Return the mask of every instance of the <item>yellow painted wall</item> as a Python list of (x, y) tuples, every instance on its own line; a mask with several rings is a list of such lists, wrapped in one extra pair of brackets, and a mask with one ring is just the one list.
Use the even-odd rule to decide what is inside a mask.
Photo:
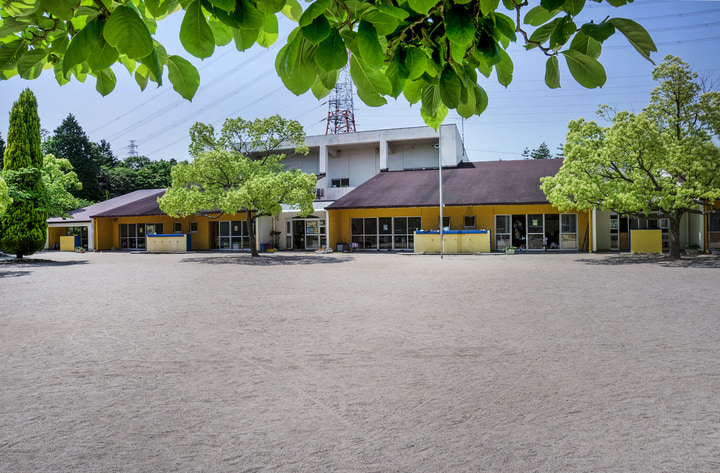
[(215, 241), (211, 242), (210, 226), (212, 222), (222, 221), (245, 220), (245, 213), (233, 215), (225, 215), (218, 219), (213, 219), (195, 215), (182, 218), (174, 218), (166, 215), (131, 217), (104, 217), (95, 219), (96, 237), (96, 249), (101, 250), (120, 249), (119, 224), (133, 224), (143, 223), (147, 224), (162, 223), (163, 227), (163, 233), (168, 234), (174, 233), (174, 222), (181, 222), (181, 233), (190, 234), (190, 222), (197, 222), (197, 233), (191, 233), (191, 250), (207, 250), (215, 247)]
[(662, 230), (658, 229), (651, 230), (630, 230), (630, 249), (631, 253), (662, 253)]
[(60, 237), (66, 235), (66, 227), (48, 227), (48, 239), (47, 244), (48, 248), (53, 248), (55, 244), (60, 244)]
[[(340, 243), (349, 243), (351, 239), (351, 218), (391, 217), (421, 217), (422, 230), (438, 230), (439, 214), (439, 207), (422, 207), (417, 208), (356, 209), (328, 210), (328, 214), (330, 238), (329, 244), (333, 249)], [(463, 230), (463, 217), (467, 215), (476, 215), (476, 226), (477, 230), (486, 229), (491, 230), (491, 247), (495, 249), (494, 236), (495, 215), (530, 214), (558, 214), (557, 209), (548, 204), (541, 204), (537, 205), (515, 205), (444, 207), (443, 212), (444, 217), (450, 216), (450, 230)], [(586, 235), (589, 231), (589, 214), (584, 212), (578, 212), (578, 249), (582, 249), (582, 245)], [(587, 246), (589, 246), (589, 235)]]

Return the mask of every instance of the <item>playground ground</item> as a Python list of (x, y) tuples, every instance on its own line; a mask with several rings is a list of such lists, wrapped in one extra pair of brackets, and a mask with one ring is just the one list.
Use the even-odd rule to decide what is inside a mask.
[(22, 263), (0, 263), (0, 472), (497, 472), (718, 472), (720, 461), (720, 258), (705, 255), (673, 262), (657, 257), (625, 255), (551, 254), (440, 256), (392, 254), (265, 254), (257, 259), (234, 253), (151, 254), (43, 252)]

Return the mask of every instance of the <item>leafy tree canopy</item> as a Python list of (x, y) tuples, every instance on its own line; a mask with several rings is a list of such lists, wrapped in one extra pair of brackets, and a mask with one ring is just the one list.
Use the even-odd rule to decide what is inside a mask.
[[(513, 63), (506, 49), (519, 38), (527, 49), (540, 49), (547, 57), (545, 81), (550, 88), (560, 87), (559, 56), (563, 57), (572, 76), (586, 88), (602, 87), (607, 77), (599, 59), (603, 42), (619, 30), (645, 59), (657, 48), (643, 27), (628, 18), (581, 19), (586, 0), (545, 0), (531, 2), (515, 0), (402, 0), (398, 2), (367, 0), (314, 0), (304, 7), (296, 0), (141, 0), (114, 2), (95, 0), (21, 0), (0, 2), (0, 77), (5, 79), (18, 75), (25, 79), (36, 79), (44, 69), (52, 69), (59, 84), (66, 84), (73, 76), (82, 82), (90, 75), (96, 79), (96, 89), (104, 95), (113, 91), (117, 80), (112, 65), (122, 64), (143, 90), (151, 81), (161, 85), (165, 76), (179, 94), (190, 101), (201, 83), (198, 71), (186, 58), (166, 50), (154, 37), (157, 23), (176, 11), (183, 16), (178, 36), (186, 52), (200, 59), (212, 56), (216, 47), (233, 42), (240, 52), (257, 45), (268, 47), (278, 39), (278, 15), (282, 14), (298, 24), (276, 57), (276, 71), (288, 89), (298, 95), (311, 90), (318, 99), (328, 94), (334, 86), (340, 69), (348, 63), (348, 49), (351, 53), (350, 72), (361, 100), (370, 106), (382, 106), (388, 98), (402, 95), (411, 103), (422, 102), (420, 113), (428, 125), (438, 128), (451, 108), (464, 117), (480, 114), (487, 107), (488, 97), (478, 83), (478, 73), (488, 78), (494, 70), (501, 85), (508, 86), (513, 78)], [(605, 0), (617, 8), (633, 0)]]
[(0, 176), (0, 214), (4, 213), (4, 212), (7, 207), (13, 200), (9, 197), (8, 190), (7, 186), (4, 180)]
[(104, 160), (99, 146), (91, 141), (73, 115), (69, 114), (55, 130), (53, 136), (43, 143), (43, 149), (46, 154), (51, 154), (60, 159), (68, 159), (82, 184), (81, 188), (71, 188), (70, 192), (75, 196), (93, 202), (101, 200), (102, 196), (99, 185), (98, 176), (100, 169), (100, 162)]
[(90, 203), (71, 195), (70, 189), (80, 189), (82, 186), (69, 160), (58, 158), (51, 154), (44, 156), (44, 161), (41, 176), (45, 189), (44, 208), (50, 217), (66, 217), (70, 211), (83, 207)]
[[(194, 162), (177, 164), (172, 170), (172, 185), (159, 201), (161, 210), (171, 216), (185, 216), (193, 214), (203, 214), (216, 217), (226, 214), (245, 212), (249, 227), (250, 245), (253, 256), (257, 256), (255, 225), (257, 217), (275, 215), (282, 211), (282, 204), (297, 206), (302, 216), (313, 212), (314, 189), (316, 184), (316, 176), (293, 169), (286, 169), (281, 162), (285, 155), (273, 152), (281, 145), (277, 137), (285, 136), (298, 152), (307, 153), (302, 128), (297, 122), (274, 117), (251, 122), (240, 119), (226, 119), (220, 136), (215, 135), (211, 126), (196, 122), (191, 131), (192, 144), (191, 149), (196, 151)], [(252, 143), (257, 144), (252, 158), (239, 150)], [(237, 141), (232, 137), (243, 138)]]
[[(678, 259), (680, 252), (680, 219), (687, 213), (711, 213), (720, 212), (717, 205), (720, 198), (720, 149), (717, 145), (720, 120), (720, 94), (716, 91), (703, 91), (696, 74), (691, 72), (688, 65), (675, 57), (667, 56), (662, 64), (655, 69), (654, 76), (661, 84), (652, 91), (650, 105), (639, 115), (624, 111), (613, 116), (611, 126), (603, 127), (595, 122), (582, 119), (570, 122), (565, 149), (566, 158), (560, 171), (556, 176), (543, 179), (542, 188), (551, 203), (561, 210), (597, 208), (631, 216), (646, 216), (653, 212), (670, 220), (670, 256)], [(606, 114), (608, 109), (601, 109), (600, 114)]]

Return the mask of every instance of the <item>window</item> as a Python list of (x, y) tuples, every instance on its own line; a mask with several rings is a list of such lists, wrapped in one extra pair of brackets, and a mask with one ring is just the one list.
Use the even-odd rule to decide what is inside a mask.
[(560, 249), (578, 249), (577, 224), (577, 214), (560, 214), (561, 222)]
[(218, 241), (220, 249), (249, 249), (249, 238), (247, 221), (220, 221), (218, 228)]
[(190, 232), (193, 233), (197, 233), (198, 231), (198, 223), (196, 222), (190, 222)]
[(443, 216), (443, 221), (442, 219), (443, 224), (442, 227), (445, 228), (451, 228), (450, 223), (450, 216)]
[(357, 218), (351, 219), (351, 243), (358, 243), (358, 248), (362, 249), (387, 250), (398, 250), (413, 249), (414, 245), (414, 232), (421, 229), (421, 217), (381, 217), (379, 218)]
[(334, 178), (332, 179), (331, 180), (331, 187), (335, 188), (342, 187), (349, 187), (349, 178)]
[(138, 224), (119, 224), (120, 244), (120, 248), (127, 249), (146, 249), (146, 234), (161, 234), (163, 229), (163, 223), (140, 223)]
[(463, 217), (463, 228), (466, 229), (476, 229), (476, 216), (474, 215), (467, 215)]
[(181, 233), (182, 231), (182, 223), (180, 222), (174, 222), (174, 224), (173, 229), (174, 233)]
[(495, 215), (495, 224), (496, 250), (504, 250), (506, 247), (511, 245), (512, 238), (511, 215)]

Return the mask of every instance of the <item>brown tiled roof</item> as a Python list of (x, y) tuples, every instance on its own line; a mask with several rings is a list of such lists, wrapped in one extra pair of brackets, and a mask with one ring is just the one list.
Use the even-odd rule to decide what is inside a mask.
[[(556, 175), (562, 164), (562, 159), (549, 159), (545, 160), (530, 160), (475, 162), (468, 165), (443, 170), (443, 203), (447, 206), (520, 204), (541, 204), (548, 203), (546, 197), (539, 187), (541, 177)], [(439, 178), (437, 170), (382, 172), (330, 205), (328, 209), (415, 207), (437, 206), (439, 202)]]

